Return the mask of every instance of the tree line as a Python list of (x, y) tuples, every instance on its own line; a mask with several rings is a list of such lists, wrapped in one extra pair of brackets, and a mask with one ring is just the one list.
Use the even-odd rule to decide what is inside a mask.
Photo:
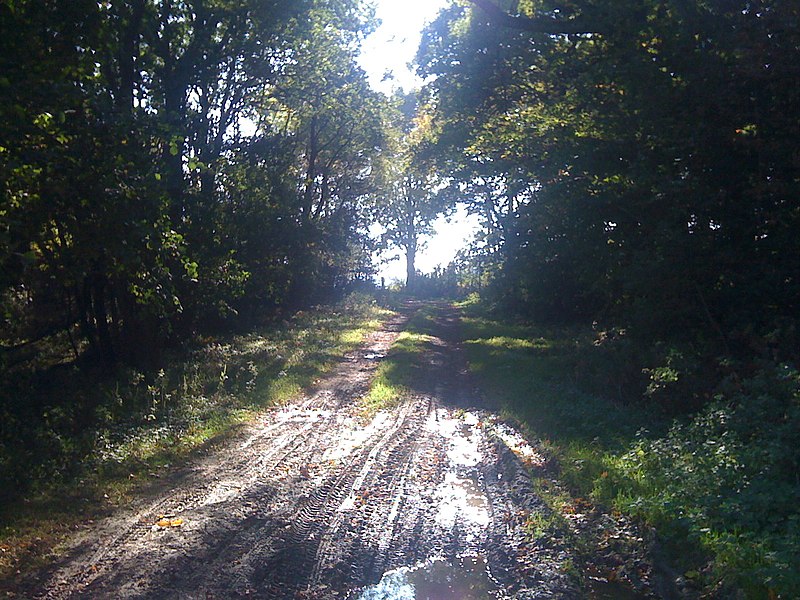
[[(416, 284), (415, 256), (433, 218), (462, 202), (483, 221), (483, 235), (441, 275), (455, 286), (479, 288), (506, 310), (541, 321), (587, 321), (641, 343), (625, 379), (640, 389), (655, 372), (703, 378), (709, 364), (724, 377), (728, 358), (796, 361), (799, 282), (797, 111), (800, 97), (795, 81), (800, 16), (794, 3), (778, 0), (758, 2), (477, 0), (450, 4), (427, 29), (418, 54), (419, 72), (428, 81), (421, 91), (388, 98), (371, 90), (356, 60), (360, 41), (375, 25), (370, 9), (356, 0), (153, 0), (117, 1), (15, 0), (1, 5), (0, 180), (2, 184), (0, 280), (4, 358), (16, 347), (58, 330), (76, 357), (86, 352), (107, 361), (145, 362), (168, 340), (333, 297), (374, 275), (373, 253), (392, 244), (406, 252), (408, 285)], [(377, 220), (383, 227), (379, 240), (371, 240), (367, 230)]]
[(366, 234), (368, 198), (375, 193), (386, 158), (386, 99), (370, 89), (356, 61), (360, 39), (375, 25), (371, 11), (356, 0), (12, 0), (0, 3), (0, 241), (0, 303), (4, 360), (9, 363), (16, 347), (59, 331), (76, 356), (87, 353), (103, 361), (153, 362), (160, 347), (201, 327), (213, 328), (329, 299), (372, 275), (371, 244)]
[(798, 122), (797, 51), (800, 46), (800, 11), (796, 3), (779, 0), (752, 2), (663, 0), (629, 1), (477, 0), (450, 5), (427, 30), (419, 53), (420, 71), (430, 80), (422, 96), (432, 112), (434, 134), (422, 149), (484, 223), (483, 238), (451, 269), (480, 287), (506, 309), (538, 321), (592, 322), (638, 341), (628, 376), (640, 391), (655, 367), (699, 383), (702, 390), (730, 373), (730, 360), (797, 361), (800, 274)]

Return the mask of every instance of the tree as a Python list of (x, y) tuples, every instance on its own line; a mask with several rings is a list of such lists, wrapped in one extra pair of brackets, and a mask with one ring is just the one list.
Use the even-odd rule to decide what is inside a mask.
[(704, 347), (732, 348), (731, 340), (745, 335), (753, 346), (767, 343), (752, 330), (783, 331), (798, 301), (797, 268), (784, 258), (796, 253), (797, 243), (786, 236), (787, 223), (798, 224), (788, 199), (795, 191), (797, 166), (784, 158), (794, 153), (784, 133), (797, 128), (784, 117), (798, 101), (797, 91), (786, 84), (792, 71), (788, 47), (797, 40), (798, 9), (783, 1), (756, 6), (745, 3), (611, 3), (586, 1), (564, 5), (548, 2), (474, 2), (476, 9), (454, 6), (444, 12), (425, 35), (420, 55), (422, 73), (432, 78), (427, 93), (435, 110), (438, 164), (444, 172), (474, 194), (476, 208), (481, 202), (480, 188), (487, 177), (497, 181), (495, 199), (514, 198), (497, 251), (501, 264), (496, 281), (497, 294), (528, 314), (602, 320), (625, 326), (645, 338), (702, 338)]
[[(219, 326), (242, 312), (317, 300), (344, 289), (368, 267), (364, 247), (364, 200), (372, 186), (371, 163), (381, 147), (380, 99), (370, 93), (354, 59), (358, 37), (370, 27), (369, 14), (358, 1), (148, 0), (93, 2), (86, 0), (24, 1), (0, 4), (3, 76), (0, 80), (0, 172), (2, 199), (0, 214), (0, 297), (6, 318), (2, 338), (23, 341), (60, 327), (72, 337), (75, 355), (81, 354), (83, 338), (94, 355), (110, 366), (119, 359), (150, 363), (160, 346), (204, 327)], [(279, 127), (274, 107), (290, 116), (290, 127)], [(315, 101), (304, 105), (307, 92)]]
[[(547, 12), (546, 16), (530, 16), (525, 14), (515, 15), (507, 12), (491, 0), (469, 0), (490, 18), (493, 23), (509, 28), (518, 29), (533, 33), (556, 34), (575, 34), (598, 33), (603, 29), (602, 24), (583, 15), (563, 16), (561, 7)], [(526, 6), (531, 7), (533, 3), (525, 1)]]
[(314, 298), (316, 289), (344, 289), (354, 280), (364, 279), (371, 267), (367, 249), (366, 224), (368, 199), (377, 186), (376, 165), (384, 148), (383, 116), (385, 99), (370, 89), (363, 71), (357, 63), (359, 36), (371, 23), (371, 14), (343, 10), (344, 4), (319, 3), (306, 20), (299, 20), (292, 25), (291, 45), (275, 63), (282, 77), (259, 107), (259, 123), (265, 134), (284, 136), (294, 160), (288, 171), (296, 191), (296, 248), (289, 256), (296, 276), (292, 294), (299, 298)]
[(392, 114), (392, 148), (384, 165), (384, 181), (381, 192), (376, 199), (376, 220), (383, 228), (381, 247), (399, 247), (406, 256), (406, 285), (409, 290), (414, 290), (416, 277), (416, 257), (423, 244), (422, 237), (433, 233), (432, 222), (440, 215), (452, 209), (444, 185), (439, 182), (424, 158), (423, 149), (431, 135), (431, 120), (424, 110), (418, 108), (416, 98), (412, 95), (395, 97), (396, 107)]

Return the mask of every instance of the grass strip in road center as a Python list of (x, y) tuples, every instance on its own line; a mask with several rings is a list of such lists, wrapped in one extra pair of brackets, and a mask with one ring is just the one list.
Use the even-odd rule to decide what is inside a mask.
[(366, 416), (372, 415), (378, 411), (394, 407), (405, 397), (412, 393), (422, 379), (427, 378), (425, 356), (436, 343), (436, 325), (433, 320), (434, 308), (429, 305), (420, 307), (409, 320), (404, 331), (399, 336), (378, 366), (370, 386), (370, 390), (362, 400), (363, 409)]

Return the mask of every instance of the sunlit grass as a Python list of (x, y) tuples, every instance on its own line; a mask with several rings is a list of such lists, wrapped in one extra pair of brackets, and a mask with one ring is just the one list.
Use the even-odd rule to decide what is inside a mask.
[(422, 375), (424, 366), (422, 361), (426, 352), (437, 340), (433, 333), (437, 327), (430, 308), (424, 307), (414, 314), (393, 344), (387, 355), (380, 363), (371, 382), (370, 389), (362, 400), (364, 415), (371, 415), (378, 411), (394, 407), (405, 397), (409, 396)]
[(365, 415), (370, 415), (380, 410), (385, 410), (397, 405), (398, 401), (405, 395), (405, 389), (401, 386), (388, 383), (383, 375), (379, 373), (377, 375), (379, 379), (373, 382), (368, 393), (362, 400)]
[(378, 366), (371, 383), (369, 391), (362, 400), (365, 413), (369, 414), (396, 406), (401, 399), (409, 394), (409, 387), (413, 384), (420, 367), (419, 361), (425, 351), (426, 345), (432, 342), (434, 338), (429, 335), (404, 330), (398, 337), (390, 349), (387, 355)]
[[(790, 597), (789, 590), (797, 590), (800, 541), (800, 515), (790, 499), (796, 497), (797, 485), (778, 472), (780, 462), (798, 456), (790, 447), (800, 436), (791, 428), (798, 403), (797, 373), (789, 370), (780, 377), (766, 372), (736, 388), (732, 395), (680, 420), (670, 420), (645, 399), (623, 405), (613, 394), (590, 393), (580, 386), (585, 370), (604, 368), (606, 356), (593, 363), (591, 336), (574, 331), (554, 330), (497, 322), (474, 312), (475, 305), (467, 306), (472, 316), (463, 320), (464, 346), (471, 369), (492, 408), (518, 423), (559, 466), (559, 479), (575, 496), (585, 498), (655, 526), (681, 573), (701, 589), (743, 590), (747, 598)], [(531, 532), (541, 536), (558, 522), (550, 517), (537, 517), (530, 522)], [(561, 492), (542, 488), (542, 495), (558, 512)]]
[(476, 340), (468, 340), (467, 343), (470, 344), (480, 343), (487, 346), (499, 349), (508, 350), (530, 349), (533, 350), (545, 350), (552, 347), (553, 341), (541, 338), (531, 340), (517, 337), (502, 336)]

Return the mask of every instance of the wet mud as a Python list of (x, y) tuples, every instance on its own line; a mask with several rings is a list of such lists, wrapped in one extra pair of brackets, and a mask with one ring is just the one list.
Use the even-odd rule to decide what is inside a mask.
[(369, 599), (443, 598), (577, 598), (583, 595), (568, 572), (573, 559), (569, 546), (557, 541), (533, 543), (527, 529), (531, 515), (549, 510), (533, 491), (528, 469), (538, 456), (513, 429), (476, 409), (458, 344), (442, 337), (429, 356), (430, 371), (413, 394), (397, 407), (365, 419), (359, 403), (375, 369), (403, 327), (411, 307), (373, 335), (306, 396), (285, 407), (268, 411), (240, 437), (171, 477), (159, 493), (95, 525), (77, 537), (62, 559), (32, 584), (31, 596), (44, 599), (89, 598), (259, 598)]

